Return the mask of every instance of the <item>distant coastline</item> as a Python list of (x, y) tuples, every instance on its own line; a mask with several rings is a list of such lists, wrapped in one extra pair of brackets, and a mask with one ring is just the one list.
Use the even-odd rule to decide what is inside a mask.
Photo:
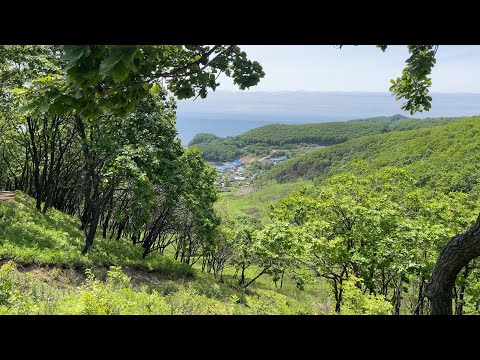
[[(402, 101), (397, 101), (390, 93), (370, 92), (339, 92), (283, 91), (274, 92), (256, 91), (235, 92), (231, 91), (217, 91), (209, 94), (208, 99), (186, 100), (178, 101), (177, 120), (177, 128), (179, 132), (179, 137), (185, 145), (198, 133), (204, 132), (211, 133), (221, 137), (238, 135), (253, 128), (274, 123), (294, 124), (333, 121), (342, 121), (379, 116), (390, 116), (396, 114), (410, 115), (400, 109)], [(480, 114), (480, 94), (468, 93), (432, 93), (432, 111), (415, 114), (415, 117), (423, 118), (428, 117), (470, 116)]]

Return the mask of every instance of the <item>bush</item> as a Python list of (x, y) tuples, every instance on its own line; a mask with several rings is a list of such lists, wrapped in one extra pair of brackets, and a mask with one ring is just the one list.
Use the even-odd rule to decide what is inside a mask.
[(15, 263), (10, 261), (0, 267), (0, 305), (10, 305), (10, 298), (12, 294), (13, 286), (13, 281), (12, 276), (16, 268)]
[(203, 295), (199, 294), (197, 290), (196, 291), (190, 283), (188, 287), (168, 296), (168, 300), (167, 300), (171, 307), (171, 314), (188, 315), (193, 315), (222, 314), (227, 315), (234, 314), (236, 306), (233, 302), (234, 299), (228, 303), (224, 303), (217, 300), (211, 299)]
[(253, 314), (272, 315), (296, 315), (315, 314), (314, 310), (305, 305), (298, 302), (293, 299), (272, 290), (258, 290), (258, 296), (248, 296), (247, 299), (248, 312)]
[(350, 315), (384, 315), (391, 314), (393, 308), (392, 304), (381, 295), (363, 294), (362, 292), (355, 284), (363, 279), (352, 276), (347, 280), (342, 282), (343, 294), (343, 300), (341, 310), (341, 314)]
[(114, 290), (120, 290), (126, 288), (128, 289), (131, 288), (131, 278), (123, 272), (121, 266), (110, 266), (110, 267), (107, 273), (107, 286)]
[(91, 269), (86, 269), (87, 280), (81, 291), (80, 299), (77, 314), (98, 315), (148, 314), (169, 314), (169, 307), (165, 300), (155, 291), (148, 293), (148, 288), (144, 287), (138, 292), (134, 291), (131, 284), (130, 277), (123, 273), (121, 267), (111, 266), (107, 274), (107, 279), (106, 283), (96, 280)]

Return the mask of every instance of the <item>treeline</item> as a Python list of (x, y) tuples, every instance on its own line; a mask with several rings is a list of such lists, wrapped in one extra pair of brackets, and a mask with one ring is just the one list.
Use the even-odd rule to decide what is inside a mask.
[[(384, 167), (367, 175), (356, 175), (352, 172), (344, 172), (326, 179), (323, 184), (310, 191), (295, 192), (278, 203), (271, 211), (272, 222), (263, 231), (281, 247), (285, 254), (279, 271), (285, 271), (303, 279), (308, 279), (308, 270), (329, 282), (334, 296), (336, 312), (344, 313), (345, 306), (354, 313), (426, 314), (429, 310), (425, 295), (425, 289), (439, 253), (449, 239), (475, 223), (477, 202), (467, 194), (460, 192), (444, 192), (420, 186), (417, 175), (396, 167)], [(455, 285), (453, 296), (456, 314), (479, 313), (478, 291), (479, 269), (477, 260), (466, 265)], [(346, 297), (346, 289), (357, 289), (357, 293)]]
[(273, 150), (294, 150), (302, 147), (323, 146), (328, 146), (342, 143), (355, 138), (392, 131), (401, 131), (441, 125), (457, 120), (459, 118), (438, 118), (414, 119), (398, 115), (387, 117), (379, 117), (343, 122), (332, 122), (296, 125), (274, 124), (264, 126), (250, 130), (240, 135), (232, 137), (220, 138), (212, 134), (198, 134), (190, 141), (189, 146), (197, 146), (202, 152), (202, 157), (208, 161), (231, 161), (243, 155), (258, 155), (269, 154)]
[(480, 142), (478, 136), (480, 129), (479, 117), (470, 117), (457, 120), (453, 123), (442, 126), (438, 126), (410, 131), (394, 132), (355, 139), (348, 142), (323, 149), (317, 150), (298, 158), (290, 160), (275, 167), (266, 176), (282, 182), (293, 181), (299, 178), (313, 179), (317, 178), (322, 179), (342, 171), (354, 171), (358, 173), (367, 174), (386, 166), (392, 166), (403, 167), (415, 175), (420, 186), (438, 189), (444, 192), (455, 191), (474, 193), (478, 191), (480, 186), (480, 151)]
[[(234, 277), (242, 287), (247, 288), (261, 277), (268, 274), (276, 287), (282, 288), (285, 280), (294, 281), (300, 290), (320, 277), (328, 283), (333, 295), (332, 311), (344, 314), (429, 314), (425, 291), (439, 252), (452, 237), (472, 225), (476, 219), (477, 198), (465, 192), (431, 188), (420, 183), (417, 175), (399, 167), (385, 166), (365, 174), (355, 174), (359, 171), (343, 171), (326, 179), (320, 184), (291, 194), (271, 207), (268, 220), (265, 224), (252, 217), (233, 218), (219, 206), (222, 222), (203, 260), (203, 269), (221, 278), (224, 269), (229, 265), (235, 269)], [(479, 291), (480, 268), (476, 259), (468, 264), (455, 284), (453, 297), (455, 314), (476, 313), (480, 312)], [(255, 269), (254, 275), (246, 279), (246, 269)]]
[[(438, 255), (447, 242), (453, 237), (473, 225), (478, 214), (478, 193), (480, 189), (480, 143), (477, 138), (480, 131), (479, 116), (453, 120), (450, 124), (414, 130), (367, 136), (313, 152), (275, 167), (266, 175), (279, 181), (294, 181), (300, 178), (313, 179), (315, 186), (308, 191), (294, 193), (275, 206), (272, 213), (274, 219), (288, 222), (290, 231), (306, 231), (305, 240), (311, 244), (307, 249), (319, 249), (312, 255), (313, 265), (304, 260), (299, 268), (308, 267), (330, 282), (338, 310), (347, 300), (342, 299), (345, 285), (353, 281), (360, 294), (354, 302), (365, 301), (365, 296), (379, 296), (390, 303), (392, 313), (423, 314), (427, 312), (425, 290)], [(478, 286), (480, 277), (478, 260), (473, 260), (464, 266), (456, 280), (452, 295), (455, 314), (478, 313), (480, 309)], [(376, 303), (380, 307), (386, 304)]]
[(216, 139), (212, 138), (204, 142), (199, 142), (197, 136), (189, 143), (189, 147), (196, 146), (202, 153), (202, 158), (207, 161), (212, 161), (223, 162), (232, 161), (237, 159), (247, 153), (243, 148), (243, 145), (236, 141), (231, 138), (218, 138)]
[[(87, 109), (69, 109), (77, 98), (82, 98), (81, 90), (68, 94), (62, 88), (67, 69), (64, 60), (63, 48), (55, 46), (2, 46), (0, 56), (1, 91), (0, 97), (0, 190), (22, 190), (36, 199), (36, 208), (44, 213), (51, 207), (79, 217), (85, 234), (84, 254), (92, 247), (98, 230), (104, 238), (128, 236), (133, 243), (144, 247), (143, 256), (156, 249), (163, 251), (167, 245), (175, 245), (175, 258), (192, 265), (197, 250), (210, 240), (218, 222), (212, 206), (217, 197), (213, 182), (216, 175), (214, 170), (202, 160), (197, 149), (184, 150), (176, 136), (175, 121), (175, 102), (166, 98), (166, 91), (157, 91), (138, 100), (135, 107), (126, 114), (86, 103)], [(51, 93), (55, 99), (62, 98), (60, 103), (48, 102)], [(22, 88), (25, 83), (32, 84), (30, 89)], [(24, 93), (32, 94), (30, 98), (22, 97)], [(53, 73), (57, 75), (38, 76)]]
[[(316, 151), (278, 166), (266, 174), (281, 181), (294, 181), (300, 178), (314, 179), (314, 187), (290, 195), (274, 206), (270, 214), (273, 224), (268, 226), (275, 229), (269, 236), (278, 240), (288, 235), (290, 242), (286, 242), (291, 257), (283, 264), (289, 264), (286, 271), (300, 274), (307, 269), (330, 282), (336, 305), (336, 310), (343, 313), (345, 304), (357, 309), (352, 313), (368, 313), (385, 311), (396, 314), (427, 314), (425, 291), (438, 255), (450, 239), (473, 225), (478, 214), (478, 193), (480, 189), (480, 144), (478, 137), (480, 130), (480, 117), (468, 117), (443, 126), (368, 136)], [(452, 295), (454, 314), (478, 313), (480, 309), (478, 285), (480, 277), (478, 260), (473, 260), (464, 266), (455, 282)], [(359, 290), (355, 298), (344, 298), (346, 288)], [(295, 239), (301, 239), (301, 245), (295, 243)]]

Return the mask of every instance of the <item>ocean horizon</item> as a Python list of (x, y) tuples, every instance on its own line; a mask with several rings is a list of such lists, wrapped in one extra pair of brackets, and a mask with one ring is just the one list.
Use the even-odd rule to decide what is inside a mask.
[[(178, 101), (177, 118), (177, 124), (178, 136), (185, 145), (198, 133), (212, 133), (220, 137), (235, 136), (254, 128), (274, 123), (293, 124), (314, 123), (336, 121), (345, 121), (380, 116), (388, 116), (399, 114), (410, 116), (407, 112), (401, 110), (402, 101), (396, 101), (392, 93), (366, 92), (338, 92), (286, 91), (271, 92), (261, 91), (217, 91), (209, 94), (206, 99), (188, 100)], [(432, 107), (430, 111), (414, 114), (414, 118), (465, 116), (471, 116), (480, 114), (480, 94), (472, 93), (432, 93)]]

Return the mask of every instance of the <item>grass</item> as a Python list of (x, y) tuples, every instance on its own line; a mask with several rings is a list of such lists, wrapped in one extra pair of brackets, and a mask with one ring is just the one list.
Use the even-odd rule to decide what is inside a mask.
[(239, 292), (223, 283), (219, 283), (210, 276), (203, 274), (194, 282), (166, 280), (161, 282), (141, 281), (125, 273), (118, 267), (111, 267), (102, 277), (89, 271), (82, 281), (71, 281), (72, 277), (65, 269), (36, 268), (32, 270), (19, 269), (14, 262), (8, 262), (0, 267), (0, 314), (170, 314), (314, 314), (325, 310), (306, 302), (305, 298), (294, 296), (286, 289), (277, 290), (260, 288), (253, 292)]
[(114, 239), (104, 239), (98, 235), (94, 242), (94, 248), (86, 255), (82, 255), (81, 251), (84, 245), (84, 233), (79, 229), (80, 223), (77, 219), (54, 209), (49, 209), (45, 215), (35, 209), (33, 199), (18, 191), (17, 196), (12, 200), (0, 204), (0, 257), (14, 260), (18, 263), (24, 265), (30, 264), (64, 266), (85, 268), (89, 266), (106, 266), (117, 265), (137, 267), (150, 271), (161, 271), (167, 274), (177, 274), (188, 275), (192, 273), (189, 267), (155, 252), (144, 260), (141, 258), (142, 250), (140, 246), (135, 246), (123, 238), (118, 241)]
[(304, 180), (286, 183), (279, 183), (275, 181), (271, 181), (263, 186), (257, 191), (241, 196), (236, 196), (235, 193), (221, 193), (219, 203), (226, 208), (232, 217), (245, 216), (253, 216), (262, 219), (266, 219), (269, 211), (269, 207), (288, 195), (292, 192), (300, 189), (304, 186), (314, 185), (312, 181)]
[[(202, 273), (198, 263), (192, 268), (175, 260), (169, 254), (172, 250), (167, 248), (166, 255), (152, 253), (145, 259), (141, 258), (142, 248), (134, 245), (125, 238), (118, 241), (99, 237), (95, 239), (94, 250), (85, 255), (81, 255), (85, 233), (79, 230), (80, 222), (75, 218), (51, 208), (45, 215), (35, 209), (34, 200), (18, 191), (15, 199), (0, 204), (0, 314), (311, 314), (326, 313), (330, 312), (331, 292), (326, 283), (320, 280), (308, 285), (304, 291), (299, 291), (292, 280), (286, 278), (282, 289), (276, 288), (270, 276), (262, 276), (246, 290), (238, 286), (233, 267), (225, 269), (223, 282), (209, 274)], [(274, 198), (299, 187), (300, 183), (292, 187), (273, 185), (273, 190), (261, 190), (252, 198), (260, 202), (268, 198)], [(255, 276), (260, 270), (253, 266), (247, 270), (247, 279)]]

